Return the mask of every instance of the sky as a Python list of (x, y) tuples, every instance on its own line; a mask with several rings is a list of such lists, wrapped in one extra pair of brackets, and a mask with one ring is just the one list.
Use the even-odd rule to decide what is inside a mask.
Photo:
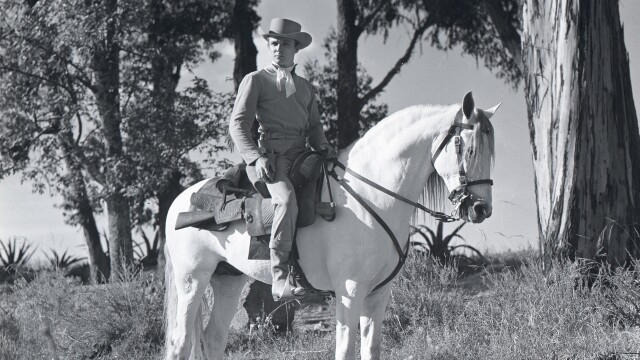
[[(516, 90), (498, 79), (479, 62), (456, 49), (446, 52), (435, 50), (424, 44), (385, 89), (378, 101), (388, 104), (390, 113), (417, 104), (445, 104), (460, 103), (465, 93), (472, 90), (477, 107), (488, 109), (499, 103), (503, 104), (491, 120), (496, 132), (496, 162), (492, 177), (495, 183), (493, 189), (493, 216), (481, 224), (465, 226), (461, 233), (466, 242), (485, 252), (499, 253), (537, 247), (538, 233), (531, 154), (524, 94), (522, 88)], [(29, 183), (21, 184), (19, 175), (0, 180), (0, 240), (5, 241), (13, 237), (23, 237), (39, 248), (38, 255), (53, 249), (59, 252), (68, 251), (79, 256), (87, 256), (81, 229), (65, 225), (60, 209), (54, 207), (60, 200), (47, 194), (33, 194)], [(268, 29), (270, 19), (277, 17), (290, 18), (302, 24), (303, 31), (309, 32), (313, 38), (312, 45), (296, 54), (296, 62), (301, 65), (310, 60), (324, 60), (322, 45), (323, 39), (337, 22), (336, 1), (298, 0), (262, 0), (258, 9), (263, 29)], [(392, 31), (385, 44), (380, 37), (361, 37), (359, 44), (359, 60), (377, 83), (404, 52), (409, 40), (407, 31), (401, 28)], [(640, 18), (634, 15), (640, 13), (640, 0), (620, 0), (620, 11), (625, 33), (625, 42), (629, 53), (631, 74), (636, 109), (640, 108)], [(223, 43), (217, 49), (223, 56), (214, 63), (203, 63), (191, 72), (182, 73), (183, 85), (195, 76), (206, 79), (214, 91), (230, 91), (233, 87), (231, 82), (234, 54), (232, 43)], [(256, 34), (254, 40), (258, 49), (258, 66), (263, 67), (269, 63), (265, 41)], [(107, 228), (105, 217), (99, 217), (100, 231)], [(445, 233), (455, 226), (446, 224)], [(240, 159), (235, 155), (231, 155), (231, 159)]]

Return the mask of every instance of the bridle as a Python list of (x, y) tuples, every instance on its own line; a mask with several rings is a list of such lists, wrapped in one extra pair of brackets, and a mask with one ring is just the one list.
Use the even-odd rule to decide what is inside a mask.
[[(451, 222), (460, 220), (459, 209), (466, 199), (473, 199), (467, 187), (483, 184), (493, 185), (493, 179), (469, 180), (466, 175), (463, 160), (462, 142), (460, 132), (465, 129), (472, 130), (475, 125), (462, 123), (462, 109), (457, 113), (453, 123), (449, 129), (446, 136), (438, 147), (432, 158), (432, 165), (449, 142), (453, 139), (456, 149), (458, 168), (458, 173), (461, 185), (456, 188), (450, 193), (449, 198), (456, 208), (453, 214), (449, 215), (429, 209), (423, 205), (402, 196), (372, 181), (349, 168), (336, 159), (327, 159), (323, 165), (323, 169), (326, 180), (330, 202), (334, 206), (329, 176), (333, 177), (382, 227), (391, 239), (395, 248), (399, 255), (399, 261), (392, 273), (371, 291), (377, 290), (392, 280), (401, 269), (406, 260), (410, 246), (408, 241), (406, 248), (403, 249), (393, 232), (386, 223), (375, 211), (348, 183), (343, 176), (337, 174), (334, 168), (340, 168), (345, 172), (368, 185), (388, 195), (426, 212), (438, 220), (444, 222)], [(331, 169), (327, 169), (327, 163), (332, 163)], [(311, 289), (309, 282), (304, 280)]]
[(450, 127), (445, 137), (437, 149), (432, 157), (431, 162), (433, 166), (437, 158), (449, 142), (453, 139), (456, 150), (459, 180), (461, 185), (452, 190), (448, 197), (451, 202), (455, 207), (454, 214), (458, 214), (460, 207), (467, 198), (473, 199), (473, 194), (472, 196), (468, 189), (471, 186), (485, 184), (493, 185), (493, 179), (482, 179), (469, 181), (464, 168), (463, 156), (463, 142), (460, 134), (463, 129), (473, 130), (476, 125), (463, 123), (460, 121), (462, 117), (462, 108), (456, 115), (453, 123)]

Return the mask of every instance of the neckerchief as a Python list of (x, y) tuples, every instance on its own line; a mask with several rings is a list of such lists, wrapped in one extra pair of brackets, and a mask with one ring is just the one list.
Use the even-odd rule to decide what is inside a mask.
[(281, 82), (283, 78), (285, 81), (285, 89), (287, 98), (293, 94), (296, 90), (295, 86), (291, 72), (295, 66), (287, 67), (286, 68), (273, 64), (277, 74), (276, 83), (278, 91), (282, 91), (282, 87)]

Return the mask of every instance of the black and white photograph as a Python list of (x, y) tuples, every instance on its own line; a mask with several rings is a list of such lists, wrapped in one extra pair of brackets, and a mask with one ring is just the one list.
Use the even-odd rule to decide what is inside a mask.
[(547, 359), (640, 360), (640, 79), (640, 0), (0, 0), (0, 360), (242, 360), (377, 360), (494, 360)]

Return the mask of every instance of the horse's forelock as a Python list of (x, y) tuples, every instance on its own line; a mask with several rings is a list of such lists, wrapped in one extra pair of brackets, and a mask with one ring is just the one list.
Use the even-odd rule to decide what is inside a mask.
[[(495, 161), (495, 137), (494, 128), (492, 124), (486, 116), (483, 111), (480, 110), (476, 112), (477, 116), (476, 116), (478, 128), (473, 133), (471, 137), (471, 142), (470, 146), (474, 147), (476, 151), (480, 152), (489, 151), (491, 161), (490, 166), (493, 166)], [(472, 157), (476, 160), (469, 166), (481, 166), (484, 164), (477, 162), (480, 157)]]

